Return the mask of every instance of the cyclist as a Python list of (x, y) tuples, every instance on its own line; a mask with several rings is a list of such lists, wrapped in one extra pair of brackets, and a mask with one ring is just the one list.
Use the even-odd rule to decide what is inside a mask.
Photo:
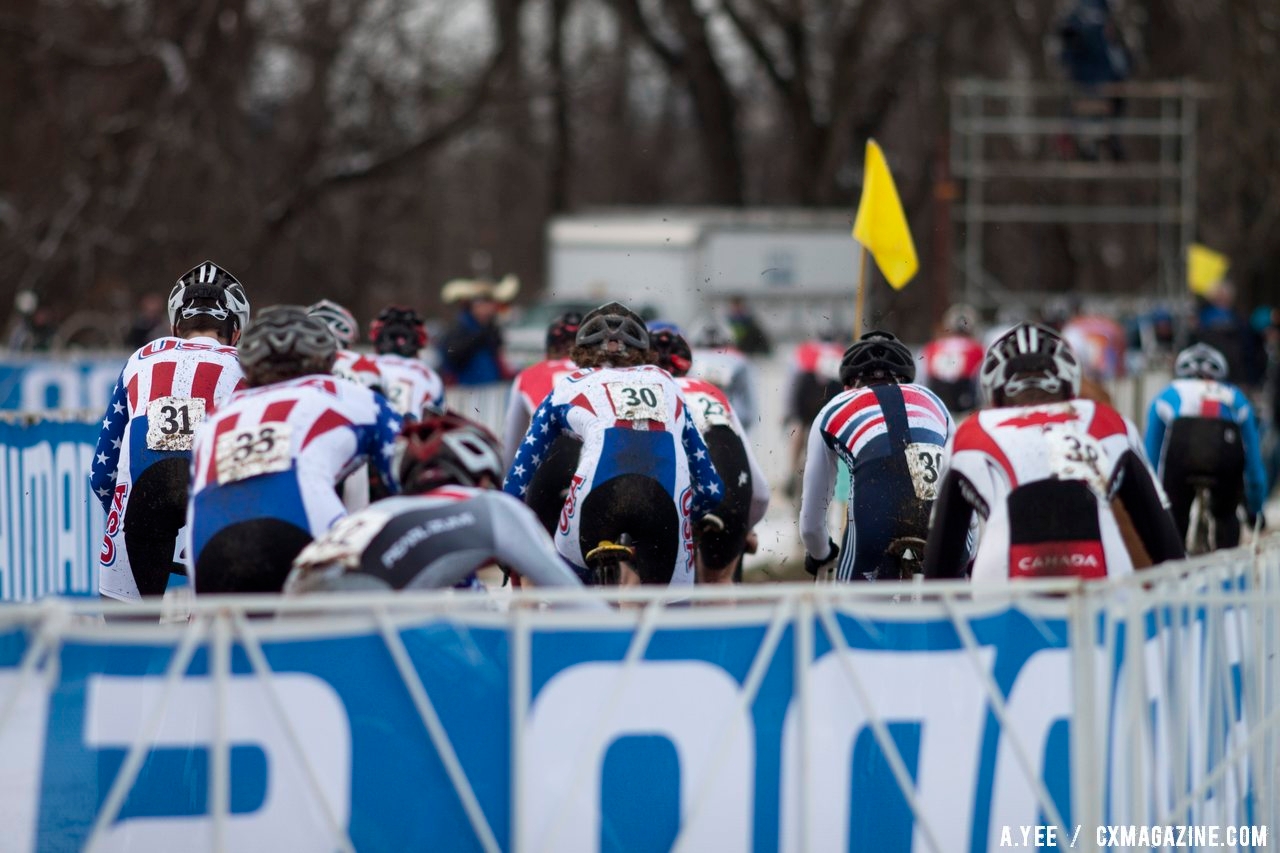
[(299, 553), (283, 590), (287, 593), (356, 589), (482, 588), (474, 572), (495, 561), (538, 587), (581, 587), (579, 577), (565, 565), (530, 509), (515, 498), (496, 490), (504, 474), (498, 441), (483, 427), (453, 413), (431, 414), (416, 422), (407, 422), (401, 434), (406, 441), (398, 470), (404, 495), (387, 499), (343, 519)]
[(694, 347), (695, 364), (691, 376), (710, 382), (723, 390), (745, 428), (750, 431), (759, 420), (760, 412), (752, 371), (749, 361), (737, 348), (730, 330), (716, 319), (710, 319), (696, 327), (687, 340)]
[(376, 353), (375, 359), (380, 376), (380, 391), (384, 394), (394, 410), (406, 418), (420, 418), (426, 406), (437, 410), (445, 407), (444, 385), (440, 376), (419, 358), (420, 351), (427, 345), (427, 335), (423, 318), (413, 309), (405, 306), (391, 305), (384, 308), (369, 325), (369, 336)]
[[(568, 356), (583, 318), (579, 312), (568, 312), (557, 317), (548, 327), (546, 338), (546, 359), (520, 371), (513, 384), (508, 404), (504, 433), (505, 463), (509, 468), (525, 435), (534, 412), (560, 379), (576, 371), (577, 367)], [(581, 443), (568, 432), (556, 439), (530, 482), (524, 501), (534, 510), (547, 533), (554, 533), (579, 457)]]
[(1190, 510), (1200, 481), (1208, 486), (1218, 548), (1238, 546), (1241, 532), (1236, 510), (1243, 496), (1250, 527), (1261, 515), (1268, 491), (1257, 422), (1252, 406), (1242, 390), (1228, 382), (1228, 363), (1222, 352), (1200, 342), (1180, 352), (1175, 359), (1175, 380), (1153, 400), (1148, 415), (1145, 442), (1148, 457), (1155, 463), (1171, 505), (1174, 520), (1185, 541), (1190, 521)]
[(188, 513), (188, 554), (193, 567), (196, 592), (279, 592), (294, 557), (305, 545), (347, 513), (334, 487), (347, 475), (370, 460), (392, 491), (396, 487), (390, 464), (401, 419), (378, 393), (330, 375), (337, 344), (325, 324), (298, 306), (277, 306), (264, 311), (241, 339), (239, 350), (248, 390), (240, 392), (201, 425), (194, 439), (193, 488)]
[(789, 448), (793, 474), (787, 478), (786, 493), (789, 499), (798, 498), (800, 477), (804, 466), (804, 454), (808, 430), (820, 410), (833, 398), (844, 390), (839, 378), (839, 368), (847, 344), (840, 342), (846, 335), (834, 322), (828, 322), (822, 328), (817, 338), (804, 341), (798, 345), (793, 355), (789, 371), (786, 413), (784, 417), (784, 430), (789, 436)]
[[(569, 356), (581, 369), (560, 381), (537, 410), (505, 480), (506, 492), (524, 498), (531, 478), (557, 437), (568, 432), (582, 440), (581, 454), (556, 530), (556, 548), (585, 577), (596, 581), (601, 566), (608, 562), (629, 562), (635, 576), (624, 574), (628, 582), (681, 585), (694, 582), (692, 525), (721, 500), (724, 491), (678, 386), (668, 373), (653, 365), (648, 332), (640, 317), (620, 303), (610, 302), (585, 314)], [(621, 541), (624, 534), (632, 538), (632, 546)]]
[(373, 389), (380, 389), (382, 380), (375, 357), (357, 352), (350, 347), (358, 340), (359, 332), (358, 324), (353, 314), (340, 304), (328, 299), (323, 299), (306, 308), (308, 315), (322, 320), (328, 327), (338, 346), (332, 371), (334, 375)]
[[(844, 352), (839, 375), (846, 389), (825, 406), (813, 422), (809, 437), (800, 516), (800, 533), (806, 551), (805, 567), (812, 575), (837, 563), (836, 579), (842, 581), (900, 578), (899, 556), (891, 550), (900, 539), (925, 539), (928, 530), (929, 514), (941, 476), (944, 446), (955, 426), (945, 406), (930, 390), (915, 384), (915, 361), (909, 349), (890, 333), (871, 330)], [(827, 517), (839, 461), (849, 469), (851, 482), (843, 544), (839, 545), (828, 534)]]
[(769, 502), (769, 487), (739, 420), (721, 389), (706, 381), (688, 376), (693, 360), (691, 349), (678, 328), (665, 322), (650, 325), (651, 347), (657, 355), (656, 364), (672, 374), (684, 395), (691, 415), (710, 452), (712, 463), (724, 484), (725, 496), (699, 530), (696, 558), (698, 583), (728, 583), (740, 576), (742, 554), (755, 551), (753, 528), (765, 515)]
[(167, 299), (171, 335), (146, 344), (129, 357), (116, 384), (104, 417), (91, 472), (91, 484), (108, 515), (100, 556), (99, 585), (101, 595), (124, 601), (165, 593), (171, 571), (181, 572), (182, 566), (174, 563), (175, 546), (186, 516), (192, 437), (200, 422), (244, 383), (234, 346), (249, 318), (250, 306), (242, 285), (232, 274), (209, 260), (182, 274)]
[(963, 578), (969, 557), (965, 545), (975, 511), (983, 523), (972, 568), (974, 582), (1067, 575), (1094, 578), (1128, 574), (1138, 567), (1182, 556), (1183, 549), (1148, 465), (1135, 427), (1109, 406), (1077, 397), (1082, 368), (1061, 336), (1045, 327), (1023, 323), (994, 341), (983, 364), (980, 383), (993, 408), (980, 411), (960, 425), (951, 443), (948, 466), (937, 500), (925, 554), (926, 578)]
[(975, 339), (976, 314), (969, 306), (961, 304), (950, 307), (942, 318), (939, 329), (940, 335), (924, 346), (921, 353), (922, 379), (924, 384), (940, 398), (956, 418), (978, 408), (978, 376), (985, 353), (981, 343)]

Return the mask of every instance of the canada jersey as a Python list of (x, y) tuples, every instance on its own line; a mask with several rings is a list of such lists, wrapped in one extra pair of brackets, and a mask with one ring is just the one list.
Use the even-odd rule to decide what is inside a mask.
[[(1117, 483), (1115, 476), (1126, 452), (1145, 459), (1135, 426), (1108, 406), (1079, 398), (1072, 401), (1038, 406), (988, 409), (969, 417), (956, 432), (948, 462), (948, 475), (960, 477), (960, 491), (984, 522), (972, 570), (973, 581), (1000, 581), (1010, 577), (1068, 575), (1100, 577), (1130, 574), (1134, 567), (1109, 504)], [(1075, 482), (1075, 487), (1063, 488), (1061, 481)]]
[(455, 587), (480, 587), (474, 571), (490, 563), (500, 563), (540, 587), (581, 587), (579, 577), (565, 565), (532, 511), (517, 499), (500, 491), (446, 485), (419, 496), (391, 497), (343, 519), (302, 551), (294, 561), (295, 569), (285, 587), (286, 593), (324, 587), (306, 575), (356, 572), (378, 579), (395, 589), (425, 589)]
[(1259, 430), (1253, 408), (1242, 391), (1234, 385), (1211, 380), (1190, 378), (1176, 379), (1155, 398), (1148, 413), (1145, 441), (1147, 455), (1163, 480), (1167, 475), (1167, 459), (1170, 428), (1177, 419), (1198, 418), (1226, 421), (1238, 425), (1245, 463), (1244, 473), (1246, 505), (1251, 513), (1261, 512), (1267, 496), (1267, 478), (1260, 445)]
[(502, 488), (511, 495), (523, 498), (534, 472), (559, 434), (570, 433), (582, 440), (582, 449), (556, 535), (557, 550), (577, 566), (586, 568), (578, 536), (581, 519), (577, 509), (593, 487), (617, 477), (635, 473), (657, 482), (673, 501), (680, 518), (681, 546), (672, 584), (692, 583), (692, 518), (710, 510), (723, 497), (723, 486), (712, 465), (706, 445), (698, 433), (678, 385), (668, 373), (652, 365), (636, 367), (583, 369), (563, 379), (540, 405), (517, 452)]
[(175, 337), (163, 337), (142, 347), (128, 359), (115, 386), (103, 420), (91, 473), (91, 485), (108, 515), (99, 561), (99, 582), (102, 593), (116, 598), (137, 599), (138, 593), (124, 544), (124, 519), (135, 484), (147, 469), (165, 459), (190, 459), (193, 436), (199, 424), (244, 383), (235, 348), (224, 346), (212, 337), (200, 336), (187, 340)]
[(203, 548), (214, 534), (238, 522), (267, 517), (287, 521), (315, 537), (346, 513), (335, 487), (344, 477), (366, 462), (371, 462), (391, 489), (396, 490), (391, 464), (401, 419), (380, 395), (348, 381), (328, 375), (313, 375), (238, 393), (198, 429), (194, 444), (192, 494), (188, 512), (189, 559), (194, 564)]
[(523, 437), (535, 410), (551, 391), (559, 380), (575, 372), (578, 367), (568, 358), (543, 360), (526, 368), (517, 375), (512, 385), (508, 400), (503, 432), (505, 463), (510, 464)]
[(810, 430), (801, 504), (800, 531), (807, 553), (820, 558), (829, 552), (826, 520), (836, 476), (837, 459), (849, 469), (851, 478), (845, 538), (836, 577), (849, 581), (857, 575), (869, 576), (884, 567), (885, 551), (894, 539), (904, 536), (925, 537), (929, 510), (941, 479), (944, 446), (955, 426), (944, 404), (926, 388), (911, 384), (884, 383), (843, 391), (821, 409)]

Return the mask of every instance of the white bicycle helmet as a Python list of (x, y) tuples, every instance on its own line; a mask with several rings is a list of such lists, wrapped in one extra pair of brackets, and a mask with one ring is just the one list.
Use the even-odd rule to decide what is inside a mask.
[[(199, 315), (209, 315), (220, 321), (232, 316), (237, 329), (242, 331), (247, 327), (250, 317), (250, 305), (243, 286), (236, 277), (212, 261), (205, 261), (183, 274), (174, 285), (168, 299), (168, 314), (171, 326), (176, 327), (180, 319), (187, 319)], [(194, 305), (195, 300), (207, 301), (212, 299), (217, 305)]]
[(333, 301), (327, 299), (323, 299), (306, 308), (309, 316), (318, 318), (326, 324), (335, 338), (342, 347), (349, 347), (358, 338), (358, 324), (353, 314), (343, 306)]
[(980, 370), (980, 383), (987, 397), (993, 404), (1002, 405), (1006, 397), (1033, 388), (1055, 395), (1069, 389), (1071, 397), (1079, 393), (1082, 368), (1067, 343), (1053, 330), (1043, 326), (1031, 324), (1020, 324), (997, 339), (988, 350)]
[(1215, 380), (1220, 382), (1227, 380), (1229, 369), (1225, 356), (1218, 350), (1204, 343), (1198, 343), (1181, 351), (1176, 357), (1174, 369), (1176, 378), (1194, 378)]

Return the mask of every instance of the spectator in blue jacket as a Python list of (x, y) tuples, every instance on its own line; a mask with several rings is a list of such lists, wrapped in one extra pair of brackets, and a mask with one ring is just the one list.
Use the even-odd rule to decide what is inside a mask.
[(439, 346), (442, 372), (447, 383), (463, 385), (480, 385), (500, 382), (513, 377), (503, 358), (503, 336), (498, 321), (500, 306), (515, 294), (518, 284), (512, 276), (496, 284), (485, 280), (457, 279), (446, 284), (442, 295), (446, 304), (457, 304), (458, 312), (453, 324), (445, 334)]

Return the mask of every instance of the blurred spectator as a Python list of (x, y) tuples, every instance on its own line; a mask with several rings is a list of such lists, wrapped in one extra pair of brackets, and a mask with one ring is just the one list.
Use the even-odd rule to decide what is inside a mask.
[(734, 297), (729, 301), (727, 311), (727, 321), (738, 349), (746, 355), (768, 355), (772, 350), (771, 342), (743, 297)]
[(137, 312), (126, 335), (125, 343), (130, 350), (137, 350), (154, 340), (170, 333), (166, 310), (167, 305), (164, 297), (157, 293), (148, 293), (139, 302)]
[(518, 290), (518, 281), (509, 275), (497, 284), (483, 279), (455, 279), (444, 286), (442, 297), (445, 303), (457, 305), (458, 310), (452, 326), (446, 331), (439, 346), (441, 370), (448, 384), (477, 385), (494, 383), (512, 378), (513, 372), (507, 367), (502, 353), (503, 337), (497, 318), (502, 304), (510, 301)]
[(1203, 342), (1219, 350), (1227, 358), (1229, 369), (1229, 381), (1247, 390), (1256, 389), (1262, 385), (1266, 369), (1266, 357), (1261, 337), (1235, 307), (1235, 287), (1229, 280), (1224, 279), (1215, 286), (1206, 299), (1198, 299), (1195, 326), (1192, 332), (1192, 342)]
[[(1071, 113), (1078, 118), (1100, 120), (1117, 118), (1124, 113), (1124, 99), (1097, 91), (1099, 87), (1124, 82), (1132, 75), (1132, 61), (1114, 17), (1108, 0), (1078, 0), (1058, 25), (1059, 59), (1068, 78), (1082, 90), (1071, 102)], [(1079, 156), (1091, 160), (1098, 158), (1097, 134), (1090, 131), (1065, 142), (1074, 143)], [(1113, 159), (1123, 160), (1123, 151), (1118, 137), (1112, 133), (1106, 135), (1105, 142)]]
[(14, 304), (16, 315), (12, 321), (8, 341), (9, 350), (15, 352), (47, 351), (51, 349), (56, 327), (53, 314), (50, 309), (39, 306), (38, 298), (33, 291), (23, 290), (16, 294)]

